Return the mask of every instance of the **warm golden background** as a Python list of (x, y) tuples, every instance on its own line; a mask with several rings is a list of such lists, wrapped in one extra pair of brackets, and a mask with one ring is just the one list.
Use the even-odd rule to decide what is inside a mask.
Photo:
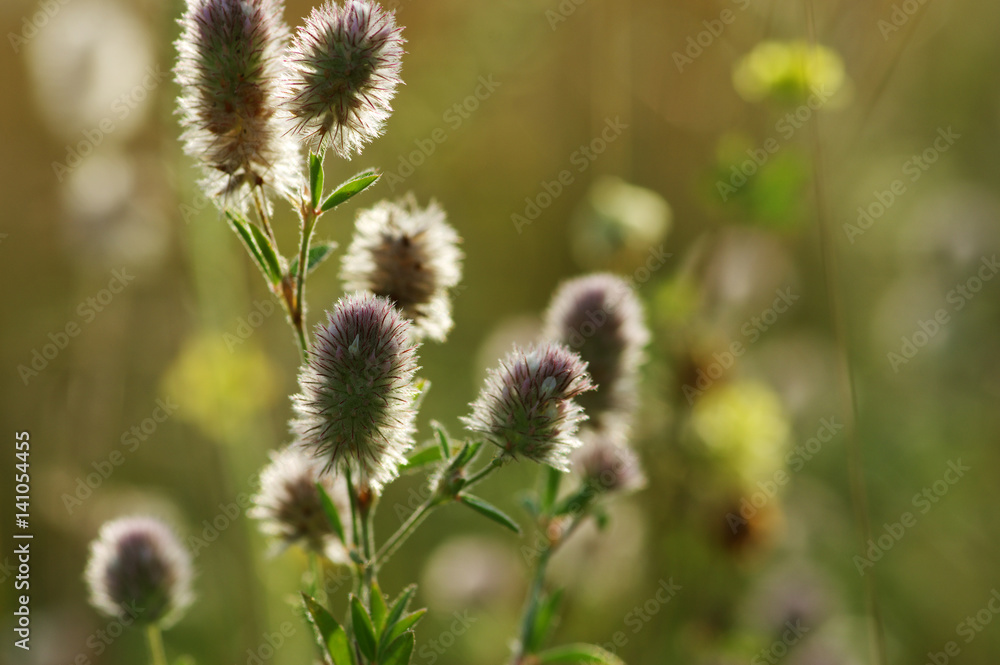
[[(863, 478), (875, 537), (909, 510), (917, 520), (874, 567), (890, 663), (921, 665), (953, 640), (961, 650), (947, 662), (976, 665), (1000, 658), (1000, 621), (962, 629), (967, 617), (994, 618), (987, 605), (1000, 584), (998, 401), (1000, 397), (1000, 280), (986, 281), (972, 299), (948, 295), (999, 250), (1000, 5), (980, 0), (897, 1), (901, 29), (885, 31), (895, 6), (888, 2), (505, 0), (498, 2), (396, 0), (408, 43), (401, 88), (385, 135), (350, 164), (327, 159), (327, 180), (337, 181), (368, 165), (395, 173), (418, 145), (445, 137), (402, 184), (383, 182), (322, 222), (320, 234), (347, 243), (355, 209), (408, 191), (440, 201), (465, 241), (465, 281), (455, 300), (456, 327), (447, 344), (424, 347), (420, 361), (433, 386), (422, 409), (455, 432), (484, 370), (513, 339), (530, 339), (553, 288), (565, 277), (600, 268), (639, 278), (653, 333), (637, 445), (647, 470), (649, 488), (614, 504), (609, 534), (587, 536), (556, 559), (552, 577), (571, 586), (557, 640), (608, 643), (619, 630), (628, 637), (619, 653), (630, 663), (763, 663), (790, 618), (810, 629), (781, 661), (797, 665), (870, 663), (864, 585), (854, 561), (859, 541), (849, 488), (847, 434), (840, 432), (803, 465), (745, 533), (727, 530), (725, 512), (754, 488), (743, 463), (780, 468), (782, 455), (816, 434), (824, 417), (845, 421), (835, 361), (845, 342), (855, 379)], [(246, 342), (226, 344), (267, 293), (236, 240), (211, 207), (199, 206), (191, 162), (180, 153), (170, 71), (181, 3), (149, 0), (6, 0), (0, 5), (2, 118), (0, 257), (3, 272), (3, 498), (10, 502), (14, 430), (31, 431), (34, 647), (28, 655), (11, 647), (10, 612), (3, 610), (1, 662), (53, 665), (141, 662), (142, 636), (128, 633), (107, 647), (97, 635), (109, 623), (88, 606), (81, 577), (88, 542), (107, 518), (142, 509), (165, 514), (187, 535), (197, 534), (248, 491), (269, 450), (283, 443), (297, 361), (290, 331), (278, 313), (264, 318)], [(525, 587), (521, 542), (453, 505), (434, 516), (384, 572), (383, 588), (393, 593), (413, 579), (432, 615), (419, 627), (415, 664), (504, 663)], [(168, 652), (215, 664), (251, 664), (271, 633), (293, 633), (266, 663), (312, 663), (307, 633), (289, 602), (304, 564), (294, 552), (271, 559), (253, 524), (240, 513), (197, 557), (199, 602), (167, 636)], [(750, 101), (733, 87), (733, 68), (761, 41), (811, 38), (842, 58), (845, 77), (835, 98), (788, 138), (775, 130), (791, 99)], [(733, 341), (751, 342), (741, 328), (770, 307), (779, 288), (800, 297), (699, 400), (692, 415), (679, 388)], [(723, 205), (714, 182), (774, 135), (781, 144), (760, 174)], [(535, 475), (526, 468), (507, 468), (483, 493), (527, 524), (516, 497)], [(574, 181), (519, 234), (511, 218), (566, 168)], [(864, 233), (849, 239), (844, 227), (898, 178), (906, 188)], [(887, 356), (943, 308), (948, 318), (911, 361), (893, 368)], [(392, 531), (420, 477), (406, 477), (384, 497), (377, 529)], [(340, 293), (333, 260), (309, 281), (313, 319)], [(734, 18), (682, 72), (673, 58), (728, 8)], [(627, 126), (582, 173), (574, 153), (615, 118)], [(80, 330), (35, 377), (17, 370), (74, 322)], [(957, 459), (970, 469), (923, 513), (912, 497), (937, 482)], [(911, 159), (950, 128), (958, 136), (914, 182)], [(122, 463), (74, 506), (66, 501), (117, 449)], [(633, 613), (670, 580), (683, 588), (644, 623)], [(153, 415), (158, 399), (177, 404), (174, 414), (136, 441), (128, 431)], [(836, 282), (824, 279), (821, 215), (840, 265)], [(276, 223), (286, 248), (295, 236), (294, 217), (283, 208)], [(661, 244), (671, 256), (648, 277), (639, 268)], [(465, 119), (448, 111), (478, 89), (482, 98)], [(115, 270), (135, 278), (108, 302)], [(310, 6), (292, 0), (285, 16), (295, 26)], [(474, 620), (461, 635), (450, 635), (457, 610)], [(2, 572), (3, 608), (12, 607), (13, 578)], [(830, 293), (841, 299), (845, 317), (831, 318)], [(647, 190), (615, 189), (609, 175)], [(821, 214), (812, 183), (819, 174)]]

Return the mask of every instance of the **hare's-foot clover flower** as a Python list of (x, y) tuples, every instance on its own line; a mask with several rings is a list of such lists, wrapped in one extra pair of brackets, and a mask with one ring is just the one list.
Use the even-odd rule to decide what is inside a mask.
[(577, 434), (578, 426), (586, 417), (574, 398), (593, 388), (586, 366), (575, 353), (560, 344), (546, 344), (524, 350), (516, 348), (503, 359), (498, 368), (491, 370), (469, 416), (463, 418), (466, 428), (498, 446), (509, 458), (523, 457), (567, 471), (569, 454), (581, 444)]
[(182, 33), (176, 44), (179, 54), (174, 73), (182, 91), (179, 102), (185, 152), (200, 163), (205, 174), (201, 183), (208, 195), (223, 204), (243, 205), (250, 188), (266, 185), (283, 193), (292, 193), (298, 186), (299, 153), (297, 144), (288, 134), (288, 125), (278, 114), (278, 85), (283, 66), (281, 57), (290, 33), (282, 18), (283, 5), (280, 0), (188, 0), (186, 11), (181, 19)]
[(311, 457), (302, 449), (293, 445), (273, 454), (271, 462), (260, 474), (260, 488), (248, 515), (259, 520), (263, 533), (275, 537), (283, 547), (299, 544), (334, 561), (346, 562), (346, 551), (343, 543), (339, 542), (325, 513), (317, 486), (318, 481), (332, 500), (339, 513), (343, 514), (349, 509), (346, 484), (342, 476), (322, 473), (324, 463)]
[(392, 12), (387, 12), (370, 0), (347, 0), (342, 7), (329, 0), (312, 11), (294, 37), (289, 53), (283, 105), (294, 121), (295, 132), (304, 137), (318, 152), (332, 146), (340, 156), (348, 158), (381, 133), (391, 110), (390, 103), (400, 82), (399, 73), (404, 41)]
[(90, 603), (106, 615), (116, 617), (131, 617), (141, 624), (157, 624), (166, 627), (175, 621), (192, 600), (191, 584), (192, 570), (190, 554), (167, 525), (156, 518), (138, 516), (117, 519), (103, 524), (97, 539), (92, 541), (85, 577), (90, 593)]
[(614, 431), (586, 429), (582, 434), (583, 446), (575, 451), (572, 456), (573, 465), (589, 487), (598, 492), (630, 492), (638, 490), (645, 486), (646, 480), (637, 456)]
[(398, 475), (397, 466), (405, 461), (404, 453), (413, 445), (416, 391), (414, 384), (417, 360), (409, 323), (387, 299), (368, 294), (355, 293), (338, 301), (325, 324), (317, 325), (315, 340), (309, 351), (309, 359), (298, 375), (301, 393), (293, 397), (296, 416), (290, 425), (306, 452), (324, 461), (324, 470), (348, 468), (358, 472), (362, 480), (375, 491)]
[(444, 210), (433, 201), (424, 209), (419, 209), (414, 198), (410, 196), (399, 203), (384, 201), (358, 215), (354, 240), (344, 257), (341, 275), (346, 290), (365, 290), (390, 299), (413, 324), (413, 332), (419, 337), (443, 341), (453, 325), (448, 290), (457, 285), (461, 278), (461, 253), (457, 246), (460, 241), (456, 232), (446, 221)]
[(544, 335), (548, 339), (564, 344), (577, 353), (585, 363), (597, 389), (580, 396), (578, 401), (593, 421), (614, 418), (628, 420), (637, 400), (638, 372), (644, 358), (644, 348), (649, 338), (641, 304), (631, 288), (622, 278), (609, 274), (593, 274), (566, 282), (557, 290), (547, 311)]

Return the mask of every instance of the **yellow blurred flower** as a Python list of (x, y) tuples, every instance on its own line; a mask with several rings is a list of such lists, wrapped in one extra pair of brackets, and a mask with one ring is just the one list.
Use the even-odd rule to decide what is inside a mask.
[(820, 45), (812, 45), (804, 41), (781, 42), (777, 41), (766, 41), (760, 43), (737, 63), (733, 73), (733, 83), (738, 93), (747, 101), (758, 102), (766, 99), (793, 104), (805, 102), (810, 95), (821, 91), (824, 98), (835, 96), (847, 83), (843, 61), (839, 54), (827, 47)]

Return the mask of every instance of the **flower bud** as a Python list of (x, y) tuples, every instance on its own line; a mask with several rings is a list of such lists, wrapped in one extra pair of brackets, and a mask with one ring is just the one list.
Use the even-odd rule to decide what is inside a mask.
[(570, 452), (581, 444), (577, 436), (578, 425), (587, 418), (574, 398), (593, 388), (586, 366), (574, 352), (559, 344), (547, 344), (523, 350), (517, 347), (505, 357), (498, 368), (490, 371), (478, 398), (472, 404), (472, 413), (462, 419), (468, 430), (483, 436), (512, 458), (520, 456), (564, 470), (568, 470), (567, 460)]
[(608, 431), (588, 429), (580, 435), (584, 445), (572, 454), (573, 465), (589, 487), (598, 492), (634, 492), (645, 486), (646, 480), (637, 456), (619, 437)]
[(173, 623), (192, 601), (191, 585), (192, 571), (190, 554), (167, 525), (156, 518), (138, 516), (117, 519), (103, 525), (97, 539), (92, 541), (85, 577), (90, 593), (90, 603), (107, 616), (133, 619), (141, 624), (159, 624), (164, 627)]
[(315, 339), (309, 350), (309, 359), (299, 373), (300, 394), (293, 396), (295, 416), (290, 425), (306, 452), (324, 461), (324, 470), (349, 468), (359, 473), (361, 481), (368, 484), (376, 491), (398, 475), (397, 466), (405, 461), (404, 453), (413, 445), (416, 391), (414, 384), (417, 360), (409, 322), (386, 299), (368, 294), (357, 293), (341, 298), (329, 314), (327, 323), (317, 326)]
[(457, 285), (461, 278), (461, 253), (457, 246), (460, 240), (454, 229), (446, 222), (444, 211), (433, 201), (423, 210), (419, 209), (414, 198), (410, 196), (398, 203), (384, 201), (358, 215), (354, 239), (344, 256), (341, 274), (345, 290), (365, 290), (390, 299), (411, 322), (414, 333), (419, 337), (443, 341), (452, 327), (451, 306), (448, 290)]
[(340, 156), (348, 158), (381, 133), (391, 111), (390, 102), (400, 81), (399, 74), (403, 40), (392, 12), (387, 12), (370, 0), (347, 0), (342, 7), (329, 0), (312, 11), (294, 37), (288, 60), (289, 70), (285, 79), (284, 107), (294, 121), (296, 133), (304, 137), (318, 152), (332, 146)]

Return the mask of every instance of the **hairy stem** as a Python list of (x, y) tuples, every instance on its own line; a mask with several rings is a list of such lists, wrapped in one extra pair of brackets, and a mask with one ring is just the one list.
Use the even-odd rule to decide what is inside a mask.
[(146, 632), (151, 658), (152, 665), (167, 665), (167, 660), (161, 630), (158, 624), (153, 624), (147, 625)]
[(305, 285), (308, 266), (308, 257), (311, 239), (318, 217), (317, 212), (309, 205), (303, 204), (302, 229), (299, 248), (297, 272), (294, 278), (295, 293), (294, 298), (294, 309), (292, 315), (292, 323), (296, 330), (305, 359), (307, 359), (307, 351), (308, 345), (306, 327)]
[(370, 567), (375, 571), (391, 557), (427, 516), (433, 508), (441, 504), (432, 497), (415, 510), (410, 516), (382, 546), (376, 553), (374, 557), (370, 562)]

